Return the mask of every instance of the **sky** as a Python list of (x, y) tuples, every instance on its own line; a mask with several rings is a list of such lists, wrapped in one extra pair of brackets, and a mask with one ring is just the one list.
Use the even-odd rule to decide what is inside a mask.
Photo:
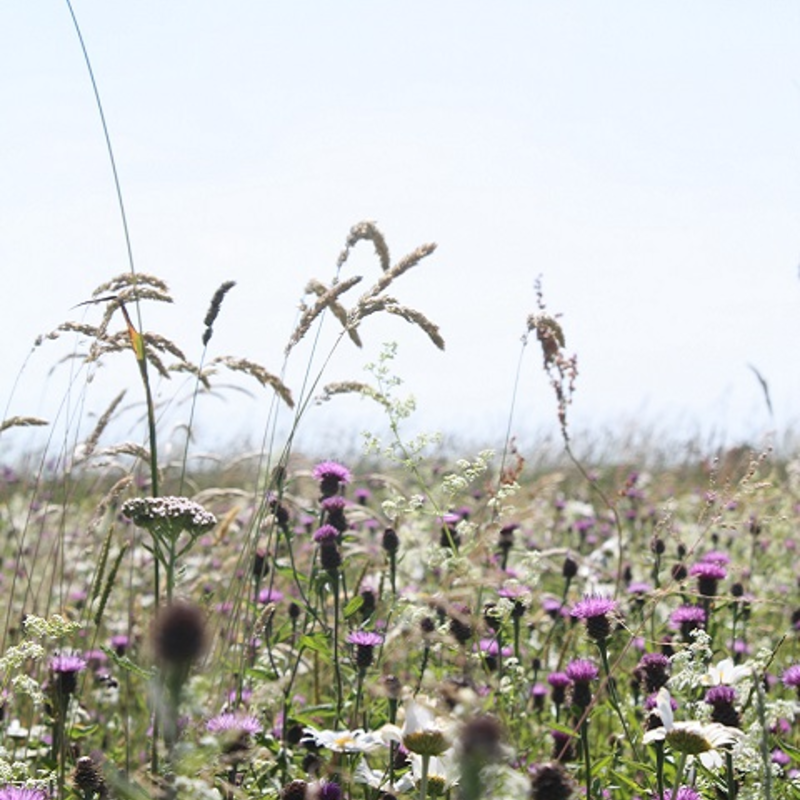
[[(513, 402), (512, 431), (522, 436), (554, 425), (554, 403), (534, 342), (523, 353), (515, 402), (514, 388), (527, 316), (536, 308), (535, 282), (540, 276), (547, 308), (558, 314), (580, 370), (570, 419), (584, 437), (641, 430), (752, 444), (797, 427), (800, 371), (794, 352), (800, 337), (800, 5), (794, 2), (456, 2), (182, 2), (74, 0), (75, 9), (99, 88), (122, 186), (136, 269), (166, 279), (176, 303), (168, 308), (145, 308), (145, 327), (166, 334), (199, 361), (203, 318), (213, 291), (226, 279), (238, 282), (224, 302), (207, 357), (229, 354), (249, 358), (278, 373), (308, 278), (330, 283), (348, 231), (359, 220), (376, 220), (395, 260), (424, 242), (437, 242), (438, 250), (393, 286), (393, 296), (438, 323), (447, 346), (439, 353), (419, 330), (398, 319), (364, 321), (362, 351), (343, 343), (335, 352), (322, 380), (370, 380), (363, 368), (391, 340), (399, 345), (393, 369), (416, 400), (415, 427), (472, 440), (504, 436)], [(119, 354), (87, 384), (87, 372), (62, 356), (80, 346), (71, 338), (32, 349), (34, 339), (66, 320), (97, 322), (99, 310), (76, 306), (99, 284), (129, 268), (110, 164), (90, 81), (67, 5), (11, 0), (0, 5), (0, 259), (5, 280), (4, 312), (0, 317), (3, 416), (87, 414), (84, 425), (125, 385), (132, 403), (141, 402), (135, 366)], [(211, 436), (261, 437), (269, 398), (254, 386), (252, 395), (230, 389), (201, 402), (201, 428)], [(312, 408), (302, 426), (308, 441), (333, 448), (375, 419), (365, 400)], [(380, 270), (368, 243), (360, 244), (342, 273), (376, 280)], [(298, 393), (312, 351), (305, 341), (287, 365), (286, 382)], [(158, 387), (162, 399), (188, 393), (185, 383)], [(324, 322), (319, 353), (336, 337), (335, 323)], [(767, 380), (772, 415), (752, 366)]]

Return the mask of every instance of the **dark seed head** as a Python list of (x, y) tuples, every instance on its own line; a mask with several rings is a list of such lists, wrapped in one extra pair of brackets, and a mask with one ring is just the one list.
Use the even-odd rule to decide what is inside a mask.
[(155, 620), (152, 633), (154, 650), (157, 661), (165, 667), (187, 668), (202, 656), (206, 647), (206, 630), (204, 613), (199, 607), (185, 602), (176, 602), (161, 611)]

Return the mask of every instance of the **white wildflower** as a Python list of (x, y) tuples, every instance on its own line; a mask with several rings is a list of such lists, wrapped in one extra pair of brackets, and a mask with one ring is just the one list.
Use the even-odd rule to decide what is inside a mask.
[(723, 762), (718, 750), (734, 745), (744, 737), (741, 730), (717, 723), (702, 723), (698, 721), (685, 721), (675, 722), (671, 704), (671, 697), (667, 688), (660, 688), (657, 697), (657, 712), (662, 722), (660, 726), (646, 732), (642, 741), (646, 744), (659, 741), (666, 741), (672, 749), (687, 755), (699, 757), (706, 769), (717, 769), (722, 768)]

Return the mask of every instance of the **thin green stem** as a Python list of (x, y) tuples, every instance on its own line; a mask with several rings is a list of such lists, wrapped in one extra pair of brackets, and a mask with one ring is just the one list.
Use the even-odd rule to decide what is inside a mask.
[(426, 754), (421, 756), (421, 769), (420, 792), (420, 800), (426, 800), (427, 796), (428, 775), (430, 756)]
[(671, 796), (675, 799), (678, 795), (678, 790), (680, 786), (686, 762), (687, 757), (686, 753), (682, 752), (679, 754)]
[(631, 732), (620, 705), (615, 682), (612, 677), (610, 668), (605, 640), (600, 640), (597, 642), (606, 678), (609, 698), (613, 708), (621, 722), (627, 740), (630, 744), (636, 761), (641, 763), (641, 759), (638, 749)]
[(588, 719), (584, 719), (581, 723), (580, 728), (580, 733), (582, 752), (584, 763), (586, 800), (590, 800), (592, 796), (591, 785), (592, 774), (591, 767), (591, 757), (589, 745), (588, 728)]

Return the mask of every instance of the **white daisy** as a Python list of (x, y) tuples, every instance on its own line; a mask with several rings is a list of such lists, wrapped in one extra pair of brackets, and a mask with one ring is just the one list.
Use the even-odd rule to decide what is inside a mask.
[(367, 732), (362, 729), (334, 731), (325, 730), (321, 731), (307, 726), (304, 730), (304, 741), (312, 741), (318, 746), (326, 748), (334, 752), (347, 753), (367, 753), (384, 746), (385, 743), (380, 734), (373, 732)]
[[(429, 787), (428, 793), (433, 796), (441, 796), (450, 788), (458, 782), (460, 771), (454, 750), (452, 749), (439, 756), (429, 757), (427, 778)], [(422, 779), (423, 756), (413, 753), (410, 756), (412, 774), (417, 785)]]
[(715, 666), (710, 666), (706, 674), (702, 676), (701, 681), (702, 685), (706, 686), (727, 685), (733, 685), (743, 678), (750, 674), (750, 668), (745, 665), (735, 665), (733, 659), (727, 658), (721, 661)]
[(657, 712), (662, 722), (660, 726), (646, 732), (642, 741), (646, 744), (659, 741), (666, 741), (672, 749), (690, 756), (697, 756), (706, 768), (712, 770), (721, 768), (724, 763), (718, 749), (733, 745), (743, 737), (742, 731), (719, 723), (702, 723), (698, 721), (683, 721), (675, 722), (669, 692), (666, 688), (660, 688), (657, 697)]
[(452, 723), (438, 716), (432, 707), (416, 699), (412, 698), (405, 703), (405, 720), (402, 730), (394, 725), (385, 725), (382, 730), (384, 738), (389, 741), (401, 742), (410, 752), (428, 756), (439, 756), (451, 747), (453, 740)]

